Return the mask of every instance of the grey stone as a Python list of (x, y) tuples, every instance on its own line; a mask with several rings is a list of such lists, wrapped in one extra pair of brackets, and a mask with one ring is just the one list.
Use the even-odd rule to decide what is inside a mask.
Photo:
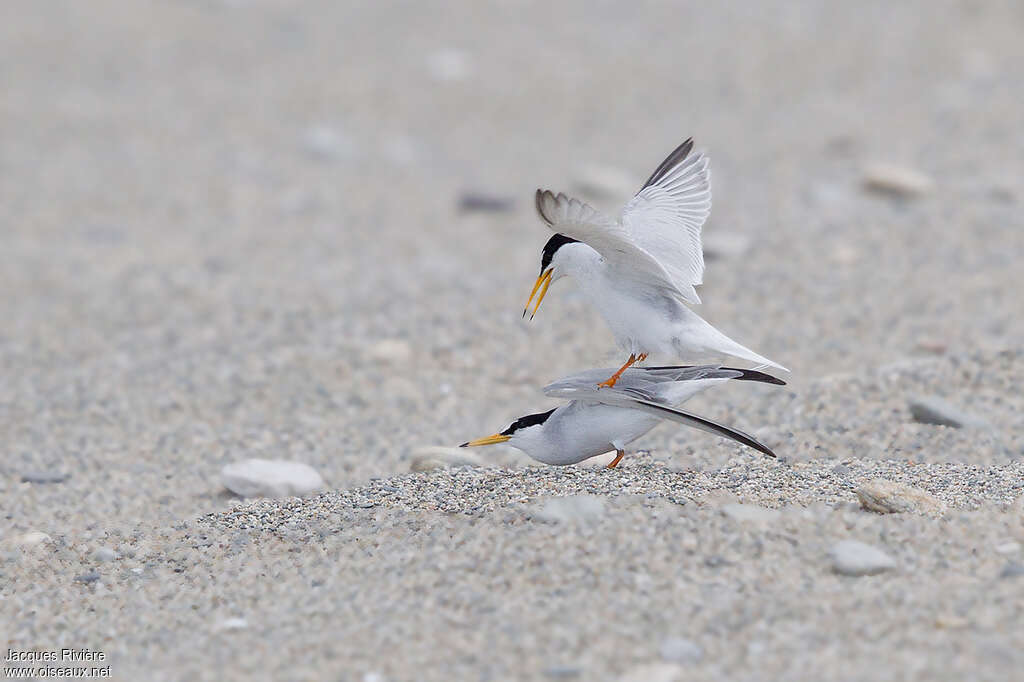
[(74, 581), (86, 584), (94, 583), (100, 579), (100, 573), (93, 571), (92, 572), (88, 572), (75, 576)]
[(114, 549), (107, 547), (98, 547), (93, 553), (93, 560), (99, 562), (108, 562), (113, 561), (118, 557), (117, 553)]
[(837, 543), (829, 550), (835, 572), (849, 576), (858, 576), (873, 575), (896, 568), (896, 561), (882, 550), (874, 546), (854, 540), (845, 540)]
[(913, 419), (921, 423), (946, 426), (955, 428), (970, 427), (977, 427), (982, 428), (988, 426), (988, 422), (983, 419), (970, 414), (941, 398), (933, 396), (918, 396), (910, 400), (909, 406)]
[(24, 472), (21, 477), (22, 482), (26, 482), (36, 484), (53, 484), (62, 483), (70, 478), (70, 474), (54, 471), (36, 470), (32, 471)]
[(1018, 578), (1024, 575), (1024, 564), (1016, 561), (1011, 561), (1006, 564), (1000, 573), (1000, 578)]
[(458, 202), (458, 207), (461, 212), (504, 212), (512, 210), (515, 204), (513, 198), (478, 192), (468, 191), (459, 195)]
[(311, 467), (303, 463), (281, 460), (250, 459), (226, 465), (221, 473), (224, 486), (233, 493), (243, 497), (275, 497), (302, 496), (323, 488), (325, 484), (320, 475)]
[(662, 641), (659, 650), (660, 656), (664, 661), (680, 664), (690, 664), (699, 662), (703, 658), (704, 652), (702, 647), (698, 644), (690, 639), (675, 637), (671, 637)]

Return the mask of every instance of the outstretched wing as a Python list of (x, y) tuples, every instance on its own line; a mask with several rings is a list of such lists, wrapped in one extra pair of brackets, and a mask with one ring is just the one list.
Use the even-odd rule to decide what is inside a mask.
[(619, 275), (623, 278), (676, 295), (684, 300), (689, 300), (678, 288), (668, 272), (655, 257), (629, 238), (622, 225), (612, 220), (584, 202), (561, 193), (555, 194), (551, 191), (538, 189), (536, 193), (536, 205), (538, 213), (552, 230), (586, 244), (594, 249), (612, 265), (616, 267)]
[(701, 241), (701, 228), (711, 210), (710, 179), (707, 159), (700, 153), (692, 154), (692, 137), (675, 149), (655, 171), (635, 197), (626, 205), (617, 223), (581, 201), (545, 190), (537, 190), (536, 201), (539, 214), (553, 230), (583, 242), (595, 249), (626, 278), (670, 291), (686, 302), (699, 304), (700, 300), (694, 287), (702, 282), (704, 265)]
[(693, 152), (693, 141), (691, 137), (670, 154), (655, 171), (634, 198), (624, 207), (620, 220), (629, 238), (645, 250), (655, 256), (688, 301), (698, 303), (699, 298), (694, 287), (703, 281), (704, 263), (701, 236), (702, 227), (711, 212), (710, 172), (707, 158), (700, 152)]

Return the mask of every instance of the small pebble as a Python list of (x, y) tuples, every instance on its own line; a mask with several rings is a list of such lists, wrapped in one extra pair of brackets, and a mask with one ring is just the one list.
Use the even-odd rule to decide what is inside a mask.
[(1021, 544), (1014, 541), (1000, 544), (995, 547), (995, 551), (999, 554), (1004, 555), (1010, 555), (1015, 554), (1021, 551)]
[(35, 547), (47, 543), (52, 543), (52, 538), (48, 535), (40, 531), (31, 531), (17, 537), (16, 543), (23, 547)]
[(21, 481), (36, 484), (55, 484), (62, 483), (69, 479), (70, 475), (65, 473), (54, 471), (30, 471), (22, 473)]
[(940, 515), (945, 512), (945, 505), (939, 500), (925, 490), (902, 483), (876, 478), (861, 484), (855, 491), (862, 507), (866, 510), (882, 514), (895, 513), (910, 513)]
[(244, 497), (277, 497), (302, 496), (325, 487), (322, 477), (311, 467), (305, 463), (281, 460), (250, 459), (226, 465), (221, 472), (222, 482), (226, 488), (237, 495)]
[(684, 669), (679, 665), (672, 663), (657, 662), (634, 667), (619, 678), (620, 682), (675, 682), (683, 679)]
[(412, 460), (409, 469), (414, 472), (421, 472), (444, 468), (464, 466), (485, 466), (486, 462), (470, 448), (460, 448), (437, 446), (426, 446), (415, 449), (412, 453)]
[(924, 194), (931, 190), (933, 185), (932, 179), (920, 172), (912, 169), (888, 163), (874, 163), (864, 168), (864, 185), (867, 190), (904, 198), (916, 196)]
[(829, 552), (833, 562), (833, 569), (840, 574), (850, 576), (858, 576), (873, 575), (896, 568), (896, 561), (882, 550), (874, 546), (854, 540), (846, 540), (836, 543)]
[(412, 347), (410, 343), (402, 339), (381, 339), (369, 345), (369, 354), (371, 359), (378, 362), (394, 363), (398, 363), (406, 361), (412, 356)]
[(250, 627), (246, 619), (238, 617), (232, 617), (221, 621), (214, 627), (214, 631), (220, 632), (227, 631), (233, 631), (245, 629)]
[(94, 583), (100, 579), (100, 574), (94, 571), (81, 574), (74, 577), (74, 581), (77, 582), (87, 584)]
[(92, 556), (94, 561), (101, 562), (107, 562), (114, 561), (117, 557), (116, 551), (108, 547), (99, 547), (94, 551)]
[(1000, 578), (1018, 578), (1024, 575), (1024, 563), (1013, 561), (1006, 564), (1000, 574)]
[(512, 198), (475, 192), (463, 192), (458, 199), (458, 207), (461, 212), (503, 212), (513, 210), (515, 203)]

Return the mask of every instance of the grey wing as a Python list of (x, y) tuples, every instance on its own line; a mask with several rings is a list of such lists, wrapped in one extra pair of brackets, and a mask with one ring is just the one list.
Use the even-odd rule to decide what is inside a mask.
[(662, 388), (667, 384), (679, 384), (677, 379), (669, 378), (673, 372), (699, 370), (707, 373), (690, 379), (697, 390), (697, 382), (706, 385), (725, 379), (738, 377), (741, 372), (710, 366), (701, 367), (659, 368), (651, 370), (631, 369), (624, 373), (615, 386), (598, 388), (597, 384), (609, 375), (613, 370), (607, 369), (589, 370), (566, 377), (550, 384), (543, 389), (547, 396), (602, 404), (643, 411), (658, 417), (687, 425), (709, 433), (734, 440), (775, 458), (773, 452), (748, 434), (676, 408), (666, 402)]
[[(648, 392), (653, 398), (656, 385), (674, 382), (695, 381), (701, 379), (718, 379), (741, 378), (742, 370), (721, 367), (717, 365), (702, 365), (700, 366), (667, 366), (646, 368), (640, 367), (629, 368), (622, 374), (614, 389), (627, 389)], [(544, 393), (552, 397), (573, 398), (588, 391), (596, 389), (596, 385), (607, 379), (615, 372), (616, 368), (600, 368), (582, 371), (555, 381), (544, 388)], [(601, 394), (607, 394), (606, 389), (601, 389)]]

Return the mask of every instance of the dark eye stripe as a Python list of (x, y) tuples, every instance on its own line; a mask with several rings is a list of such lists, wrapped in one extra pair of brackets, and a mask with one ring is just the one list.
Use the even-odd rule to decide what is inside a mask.
[(546, 412), (533, 414), (524, 416), (513, 422), (506, 430), (501, 432), (501, 435), (511, 436), (517, 430), (531, 426), (544, 423), (557, 408), (555, 408)]
[(541, 270), (541, 275), (549, 267), (555, 253), (561, 246), (569, 243), (573, 243), (579, 241), (559, 233), (552, 236), (545, 245), (542, 253)]

